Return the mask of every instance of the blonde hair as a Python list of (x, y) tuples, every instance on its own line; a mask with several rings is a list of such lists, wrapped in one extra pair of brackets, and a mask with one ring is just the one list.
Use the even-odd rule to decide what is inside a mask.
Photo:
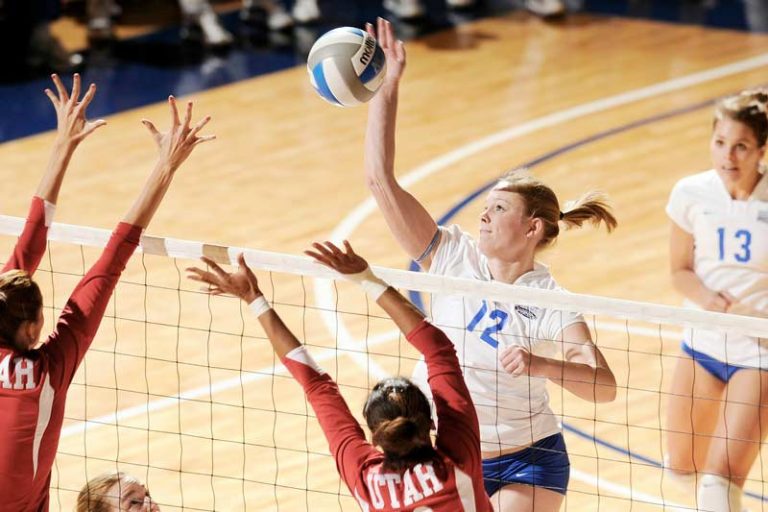
[(139, 480), (132, 476), (122, 472), (109, 472), (98, 476), (88, 481), (79, 492), (75, 512), (110, 512), (110, 505), (107, 500), (109, 491), (114, 485), (120, 482), (127, 483), (140, 483)]
[(521, 196), (525, 204), (527, 215), (533, 217), (541, 219), (544, 224), (544, 235), (537, 246), (543, 248), (551, 245), (560, 233), (560, 223), (562, 222), (565, 229), (580, 227), (588, 221), (597, 226), (604, 223), (609, 233), (617, 226), (617, 221), (612, 213), (605, 194), (595, 191), (588, 192), (576, 200), (567, 202), (562, 210), (557, 197), (550, 187), (531, 175), (526, 169), (516, 169), (505, 174), (493, 189), (515, 193)]
[(738, 94), (724, 98), (716, 104), (713, 124), (720, 120), (727, 118), (744, 124), (751, 129), (757, 140), (759, 147), (764, 147), (768, 138), (768, 89), (755, 89), (744, 91)]
[(27, 321), (36, 322), (42, 305), (42, 295), (38, 286), (31, 278), (29, 274), (22, 270), (11, 270), (0, 274), (0, 337), (10, 344), (14, 342), (17, 331), (23, 322)]

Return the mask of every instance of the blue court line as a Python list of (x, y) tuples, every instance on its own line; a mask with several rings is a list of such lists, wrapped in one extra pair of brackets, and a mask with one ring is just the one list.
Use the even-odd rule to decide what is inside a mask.
[[(598, 133), (551, 151), (522, 164), (520, 167), (532, 168), (538, 165), (581, 147), (600, 140), (640, 127), (705, 108), (712, 105), (717, 99), (711, 99), (659, 114), (617, 127), (602, 131)], [(630, 458), (658, 468), (664, 467), (661, 462), (634, 452), (626, 448), (599, 438), (563, 421), (563, 429), (577, 436), (594, 443), (605, 447)], [(453, 206), (442, 216), (437, 221), (438, 225), (443, 225), (450, 221), (455, 215), (471, 202), (494, 186), (498, 180), (494, 179), (470, 193)], [(425, 311), (424, 304), (420, 293), (409, 290), (409, 299), (423, 311)], [(757, 500), (768, 502), (768, 498), (756, 493), (744, 491), (744, 495)], [(410, 261), (409, 270), (419, 272), (420, 268), (416, 262)]]

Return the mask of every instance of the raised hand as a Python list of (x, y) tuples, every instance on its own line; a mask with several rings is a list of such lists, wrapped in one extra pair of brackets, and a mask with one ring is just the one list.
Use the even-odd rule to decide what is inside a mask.
[(243, 253), (238, 256), (238, 270), (229, 273), (224, 270), (214, 261), (206, 257), (200, 259), (209, 267), (210, 271), (203, 270), (196, 267), (190, 267), (186, 269), (189, 279), (207, 284), (203, 290), (212, 295), (230, 294), (240, 298), (248, 303), (252, 302), (258, 297), (262, 295), (256, 277), (245, 261)]
[(308, 250), (304, 251), (305, 254), (313, 258), (318, 262), (344, 275), (357, 274), (363, 272), (368, 268), (368, 264), (366, 260), (354, 252), (349, 242), (345, 240), (344, 243), (345, 250), (343, 251), (331, 242), (327, 241), (323, 243), (316, 242), (311, 245), (316, 251)]
[(159, 148), (160, 152), (159, 158), (173, 170), (177, 169), (189, 156), (194, 148), (199, 144), (215, 139), (215, 135), (198, 136), (198, 134), (206, 124), (210, 121), (211, 117), (207, 116), (200, 120), (194, 127), (190, 127), (193, 103), (188, 100), (183, 121), (179, 117), (176, 100), (172, 95), (168, 100), (171, 116), (171, 128), (166, 132), (160, 132), (151, 121), (143, 118), (142, 123), (148, 128)]
[(383, 18), (378, 18), (376, 30), (371, 23), (366, 23), (366, 29), (368, 33), (377, 39), (378, 43), (385, 55), (387, 66), (385, 79), (381, 89), (397, 86), (403, 74), (406, 64), (406, 54), (404, 45), (401, 40), (396, 39), (391, 23)]
[(96, 89), (95, 84), (90, 84), (84, 96), (80, 100), (81, 86), (81, 79), (79, 74), (74, 74), (71, 94), (69, 94), (58, 75), (54, 74), (51, 77), (57, 91), (55, 95), (51, 89), (46, 88), (44, 92), (48, 96), (56, 111), (57, 119), (57, 138), (60, 143), (76, 146), (89, 135), (98, 128), (105, 125), (106, 121), (102, 120), (88, 121), (86, 117), (86, 110), (95, 95)]

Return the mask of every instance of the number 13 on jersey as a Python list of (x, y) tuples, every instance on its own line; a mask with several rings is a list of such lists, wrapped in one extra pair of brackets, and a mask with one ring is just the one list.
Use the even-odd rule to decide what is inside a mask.
[(750, 231), (741, 228), (733, 233), (728, 232), (724, 227), (717, 228), (718, 238), (719, 260), (722, 261), (731, 254), (726, 252), (726, 245), (730, 246), (729, 240), (735, 239), (739, 249), (735, 252), (732, 255), (736, 261), (743, 263), (749, 262), (751, 258), (751, 251), (752, 235)]

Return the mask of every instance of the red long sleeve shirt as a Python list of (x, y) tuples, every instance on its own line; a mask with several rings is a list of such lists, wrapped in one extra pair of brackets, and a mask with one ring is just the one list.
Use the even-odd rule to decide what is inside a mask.
[(436, 450), (443, 466), (442, 471), (436, 469), (432, 462), (419, 463), (403, 471), (396, 472), (383, 470), (384, 455), (366, 440), (365, 434), (349, 410), (335, 382), (318, 367), (304, 347), (297, 348), (283, 358), (283, 362), (294, 377), (303, 387), (329, 443), (331, 453), (335, 459), (339, 473), (364, 512), (373, 511), (409, 511), (420, 510), (438, 512), (491, 512), (492, 507), (483, 487), (478, 421), (470, 396), (463, 379), (454, 347), (444, 333), (427, 322), (423, 322), (406, 337), (424, 355), (429, 373), (429, 384), (434, 397), (439, 427), (436, 442)]
[[(47, 511), (51, 470), (56, 453), (65, 409), (66, 393), (75, 373), (96, 333), (114, 288), (126, 264), (138, 245), (142, 228), (122, 223), (117, 226), (101, 256), (76, 287), (65, 306), (52, 333), (43, 345), (36, 349), (22, 352), (5, 343), (0, 343), (0, 511), (16, 512)], [(34, 200), (25, 228), (9, 261), (3, 269), (18, 268), (33, 272), (45, 252), (47, 231), (41, 200)]]

